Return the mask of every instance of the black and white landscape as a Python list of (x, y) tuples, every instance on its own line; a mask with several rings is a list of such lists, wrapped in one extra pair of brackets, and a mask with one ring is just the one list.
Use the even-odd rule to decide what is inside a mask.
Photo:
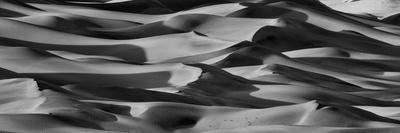
[(0, 0), (0, 132), (15, 133), (400, 133), (400, 0), (132, 0)]

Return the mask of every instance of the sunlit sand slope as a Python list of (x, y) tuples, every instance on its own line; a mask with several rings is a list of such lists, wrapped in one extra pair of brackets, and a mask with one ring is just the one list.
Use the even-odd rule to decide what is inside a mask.
[(395, 0), (178, 0), (0, 0), (0, 132), (21, 133), (396, 133), (400, 132), (400, 16), (400, 1)]

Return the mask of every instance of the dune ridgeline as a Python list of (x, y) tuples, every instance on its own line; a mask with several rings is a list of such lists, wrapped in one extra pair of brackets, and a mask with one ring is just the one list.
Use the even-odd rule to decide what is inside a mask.
[(0, 132), (15, 133), (400, 133), (400, 0), (394, 0), (127, 0), (0, 0)]

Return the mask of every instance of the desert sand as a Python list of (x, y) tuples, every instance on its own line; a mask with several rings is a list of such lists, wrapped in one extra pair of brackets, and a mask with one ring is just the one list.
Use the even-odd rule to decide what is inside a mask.
[(400, 133), (400, 0), (395, 0), (0, 0), (0, 132), (13, 133)]

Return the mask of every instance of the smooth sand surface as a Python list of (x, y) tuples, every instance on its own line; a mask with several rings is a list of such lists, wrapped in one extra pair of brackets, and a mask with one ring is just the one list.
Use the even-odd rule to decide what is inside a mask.
[(0, 132), (20, 133), (396, 133), (400, 132), (400, 37), (399, 0), (393, 0), (127, 0), (0, 0)]

